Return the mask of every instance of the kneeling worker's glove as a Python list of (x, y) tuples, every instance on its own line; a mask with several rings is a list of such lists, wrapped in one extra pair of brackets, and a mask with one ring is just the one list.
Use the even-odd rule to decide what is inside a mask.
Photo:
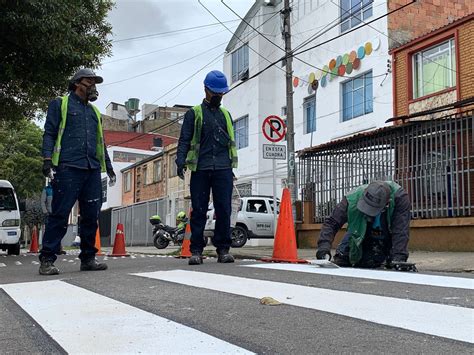
[(178, 166), (177, 169), (177, 174), (183, 181), (184, 179), (184, 174), (186, 170), (186, 167), (184, 166)]
[[(320, 260), (325, 259), (331, 260), (331, 254), (329, 250), (323, 249), (319, 249), (316, 253), (316, 258)], [(328, 259), (327, 257), (328, 255)]]
[(112, 169), (107, 171), (107, 174), (109, 178), (109, 186), (111, 187), (115, 185), (116, 181), (116, 176), (113, 170)]

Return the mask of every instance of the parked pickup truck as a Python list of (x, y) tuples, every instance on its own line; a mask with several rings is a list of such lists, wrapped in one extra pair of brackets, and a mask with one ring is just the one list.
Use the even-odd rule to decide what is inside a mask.
[[(274, 225), (273, 198), (268, 196), (250, 196), (239, 198), (237, 205), (233, 210), (233, 216), (231, 217), (232, 239), (232, 247), (241, 247), (245, 245), (248, 239), (255, 238), (263, 238), (268, 239), (274, 237)], [(205, 236), (212, 237), (214, 233), (216, 215), (215, 214), (212, 202), (208, 207), (207, 219), (205, 229)], [(280, 202), (277, 198), (277, 214), (279, 211)]]

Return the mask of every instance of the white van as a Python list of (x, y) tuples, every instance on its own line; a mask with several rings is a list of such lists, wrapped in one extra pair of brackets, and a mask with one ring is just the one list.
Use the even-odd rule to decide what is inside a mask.
[(0, 249), (8, 252), (8, 255), (20, 255), (20, 244), (19, 242), (21, 233), (20, 232), (20, 210), (16, 194), (12, 185), (8, 180), (0, 180)]

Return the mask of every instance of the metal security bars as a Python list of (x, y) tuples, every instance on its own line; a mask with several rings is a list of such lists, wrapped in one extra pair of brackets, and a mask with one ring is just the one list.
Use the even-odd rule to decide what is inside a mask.
[(371, 132), (328, 143), (301, 151), (299, 158), (299, 182), (303, 201), (311, 201), (314, 213), (313, 223), (322, 223), (345, 194), (357, 186), (376, 180), (393, 180), (403, 186), (410, 196), (412, 205), (412, 218), (432, 218), (474, 216), (474, 111), (451, 115), (440, 119), (411, 122), (396, 126), (385, 127)]

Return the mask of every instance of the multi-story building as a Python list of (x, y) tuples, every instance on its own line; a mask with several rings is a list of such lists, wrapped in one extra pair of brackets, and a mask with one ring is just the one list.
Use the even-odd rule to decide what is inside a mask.
[(166, 200), (166, 216), (161, 217), (169, 224), (173, 224), (175, 219), (176, 214), (180, 211), (188, 211), (190, 205), (189, 194), (189, 173), (184, 181), (177, 176), (177, 171), (175, 162), (176, 156), (177, 144), (170, 144), (158, 153), (129, 166), (121, 170), (123, 176), (122, 185), (122, 205), (126, 206), (152, 200)]
[(142, 120), (136, 122), (133, 126), (134, 131), (143, 133), (150, 132), (157, 130), (162, 134), (174, 137), (179, 137), (183, 115), (192, 107), (185, 105), (175, 105), (171, 107), (148, 104), (144, 104), (142, 107)]
[[(387, 18), (383, 17), (369, 26), (362, 24), (387, 13), (387, 0), (376, 1), (356, 0), (349, 1), (311, 0), (294, 0), (291, 6), (291, 25), (292, 45), (295, 55), (293, 59), (293, 86), (295, 150), (299, 150), (358, 133), (381, 127), (392, 112), (392, 76), (390, 72), (389, 61), (387, 31)], [(269, 143), (262, 133), (262, 123), (268, 115), (277, 115), (285, 119), (286, 111), (285, 60), (278, 61), (284, 56), (284, 42), (281, 34), (282, 24), (281, 16), (275, 13), (281, 10), (284, 2), (280, 0), (266, 1), (258, 0), (250, 9), (227, 46), (227, 54), (224, 59), (224, 69), (233, 90), (224, 97), (224, 104), (233, 116), (240, 164), (237, 173), (240, 189), (255, 194), (272, 194), (272, 161), (263, 158), (262, 145)], [(287, 177), (286, 160), (277, 160), (277, 194), (280, 194), (281, 181)], [(246, 79), (260, 72), (258, 76), (250, 80)], [(270, 63), (279, 62), (266, 70)], [(315, 80), (320, 85), (314, 90)]]

